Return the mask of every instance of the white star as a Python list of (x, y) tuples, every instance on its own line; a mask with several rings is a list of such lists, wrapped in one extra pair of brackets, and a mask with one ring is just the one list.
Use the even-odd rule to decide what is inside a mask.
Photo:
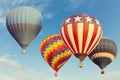
[(96, 24), (100, 24), (98, 20), (96, 19), (95, 18)]
[(92, 18), (90, 18), (89, 16), (87, 17), (86, 18), (87, 21), (85, 22), (91, 22)]
[(71, 22), (69, 21), (72, 19), (68, 18), (65, 22), (66, 24)]
[(75, 20), (76, 23), (77, 21), (80, 22), (81, 20), (79, 19), (83, 18), (78, 16), (74, 18)]

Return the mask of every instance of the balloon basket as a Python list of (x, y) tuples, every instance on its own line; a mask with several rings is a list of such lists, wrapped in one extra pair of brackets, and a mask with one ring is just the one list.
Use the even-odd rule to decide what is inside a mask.
[(83, 64), (81, 62), (79, 66), (81, 69), (83, 66)]
[(105, 73), (103, 69), (101, 72), (101, 74), (104, 74)]
[(58, 75), (58, 73), (56, 71), (54, 75), (56, 78)]
[(21, 52), (22, 54), (26, 54), (27, 52), (24, 48)]

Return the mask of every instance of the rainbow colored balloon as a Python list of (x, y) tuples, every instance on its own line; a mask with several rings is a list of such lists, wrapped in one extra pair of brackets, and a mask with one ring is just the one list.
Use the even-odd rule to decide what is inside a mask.
[(41, 42), (40, 46), (40, 50), (41, 54), (44, 59), (53, 69), (53, 71), (54, 69), (56, 73), (55, 74), (56, 77), (57, 75), (58, 70), (62, 67), (71, 56), (73, 54), (71, 52), (67, 47), (62, 40), (60, 35), (56, 34), (53, 35), (51, 35), (46, 38)]

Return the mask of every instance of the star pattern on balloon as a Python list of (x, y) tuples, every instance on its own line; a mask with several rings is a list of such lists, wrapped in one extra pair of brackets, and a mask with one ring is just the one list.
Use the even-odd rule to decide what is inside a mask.
[(98, 20), (96, 18), (96, 23), (99, 24), (100, 24)]
[(64, 42), (65, 42), (67, 46), (71, 51), (74, 55), (74, 56), (80, 60), (80, 65), (78, 66), (83, 67), (83, 64), (82, 63), (84, 60), (97, 45), (99, 42), (102, 36), (102, 27), (99, 22), (96, 18), (87, 14), (76, 14), (74, 15), (73, 15), (64, 20), (63, 24), (61, 26), (60, 33)]
[(68, 18), (64, 21), (63, 25), (67, 24), (71, 24), (75, 22), (84, 23), (86, 22), (87, 23), (100, 25), (99, 21), (95, 18), (91, 16), (84, 14), (80, 14), (82, 15), (78, 15), (72, 16)]
[(82, 17), (76, 16), (78, 17), (74, 17), (75, 21), (76, 22), (80, 22)]
[(90, 22), (91, 24), (92, 20), (92, 17), (91, 19), (88, 15), (85, 19), (86, 19), (86, 22)]
[(69, 17), (66, 21), (66, 25), (68, 22), (69, 24), (71, 19)]

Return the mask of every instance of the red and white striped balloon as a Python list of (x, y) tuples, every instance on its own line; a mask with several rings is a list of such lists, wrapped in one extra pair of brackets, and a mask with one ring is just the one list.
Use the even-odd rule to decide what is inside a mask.
[[(88, 54), (89, 55), (92, 50), (96, 47), (100, 40), (102, 36), (102, 29), (100, 24), (98, 20), (95, 18), (86, 14), (75, 14), (77, 15), (73, 15), (67, 18), (63, 23), (61, 27), (61, 30), (60, 30), (62, 38), (65, 43), (75, 56), (80, 59), (80, 62), (82, 62), (85, 58)], [(82, 64), (80, 64), (80, 67), (82, 67)]]

